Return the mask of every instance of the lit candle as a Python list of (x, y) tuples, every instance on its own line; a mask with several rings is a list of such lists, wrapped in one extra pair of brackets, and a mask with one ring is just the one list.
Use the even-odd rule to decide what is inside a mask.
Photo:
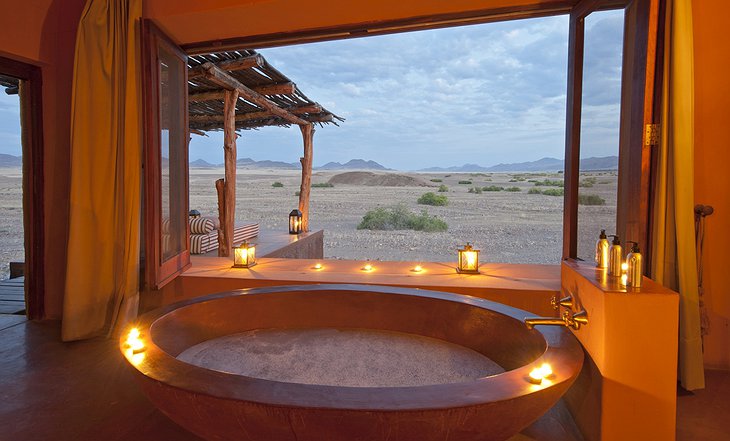
[(322, 264), (320, 263), (316, 263), (313, 268), (317, 270), (319, 270), (323, 268)]
[(421, 265), (416, 265), (412, 270), (414, 272), (418, 272), (416, 273), (423, 271), (423, 269)]
[(541, 384), (546, 378), (550, 377), (553, 373), (551, 366), (547, 363), (543, 363), (540, 367), (536, 367), (530, 372), (528, 380), (532, 383), (537, 384)]
[(362, 267), (362, 271), (369, 272), (373, 270), (373, 268), (371, 264), (367, 264)]

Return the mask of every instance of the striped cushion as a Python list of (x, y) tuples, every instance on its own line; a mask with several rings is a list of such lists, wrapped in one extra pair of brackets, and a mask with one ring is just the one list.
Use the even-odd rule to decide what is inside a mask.
[(215, 229), (214, 223), (211, 219), (203, 217), (190, 217), (189, 220), (190, 227), (190, 231), (191, 235), (198, 234), (205, 234), (209, 233)]
[[(215, 229), (207, 234), (191, 234), (190, 239), (191, 254), (203, 254), (209, 252), (218, 248), (218, 230)], [(258, 236), (259, 232), (259, 223), (250, 223), (248, 224), (239, 225), (234, 228), (233, 241), (233, 245), (236, 246), (245, 240)]]

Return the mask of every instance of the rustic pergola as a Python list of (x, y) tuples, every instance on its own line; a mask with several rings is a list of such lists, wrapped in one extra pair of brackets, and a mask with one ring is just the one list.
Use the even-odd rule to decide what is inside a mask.
[(304, 152), (301, 158), (302, 173), (299, 200), (304, 232), (309, 230), (309, 202), (311, 183), (314, 125), (335, 124), (343, 119), (326, 110), (322, 106), (306, 97), (293, 82), (268, 63), (263, 56), (252, 50), (244, 50), (188, 57), (189, 111), (189, 126), (191, 133), (202, 135), (206, 131), (224, 130), (224, 153), (225, 171), (224, 178), (215, 182), (218, 196), (221, 233), (218, 237), (219, 245), (219, 256), (228, 256), (232, 246), (235, 211), (236, 166), (237, 162), (236, 131), (267, 126), (284, 126), (298, 125), (303, 135)]

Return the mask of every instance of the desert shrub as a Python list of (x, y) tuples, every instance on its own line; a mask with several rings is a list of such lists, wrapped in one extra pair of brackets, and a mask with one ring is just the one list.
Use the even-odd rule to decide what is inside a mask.
[(595, 177), (589, 177), (584, 179), (579, 182), (579, 187), (589, 188), (596, 184), (597, 180)]
[(442, 182), (442, 179), (434, 178), (435, 179), (430, 179), (431, 182), (435, 182), (438, 183)]
[(564, 189), (562, 188), (551, 188), (549, 189), (543, 190), (542, 193), (543, 195), (554, 196), (563, 196), (564, 194)]
[(505, 189), (505, 191), (510, 192), (519, 192), (522, 190), (518, 187), (512, 186), (514, 187), (509, 187)]
[(417, 199), (417, 203), (422, 205), (441, 206), (446, 206), (448, 203), (447, 197), (444, 195), (438, 195), (432, 192), (427, 192)]
[(277, 181), (273, 183), (272, 186), (273, 187), (277, 188), (284, 187), (284, 186), (281, 182)]
[(526, 182), (534, 183), (538, 182), (538, 181), (534, 179), (530, 179)]
[(491, 178), (487, 178), (483, 180), (486, 182), (492, 182), (492, 179)]
[(467, 185), (471, 185), (472, 183), (472, 181), (470, 180), (462, 180), (458, 181), (458, 184)]
[(564, 186), (564, 182), (560, 180), (552, 180), (546, 179), (542, 181), (537, 181), (533, 184), (536, 186), (547, 186), (562, 187)]
[(564, 194), (564, 189), (562, 188), (553, 188), (542, 190), (535, 188), (531, 188), (528, 192), (528, 194), (539, 194), (551, 196), (563, 196)]
[(604, 185), (605, 184), (610, 184), (613, 182), (609, 180), (601, 180), (603, 181), (599, 181), (598, 184)]
[(515, 178), (511, 179), (510, 178), (509, 182), (518, 182), (517, 179), (513, 179)]
[(409, 222), (411, 230), (430, 232), (440, 232), (447, 231), (448, 227), (446, 222), (434, 216), (430, 216), (424, 209), (420, 214), (412, 214)]
[(438, 191), (439, 192), (448, 192), (448, 188), (447, 186), (442, 184), (442, 185), (439, 186)]
[(297, 190), (294, 195), (298, 197), (298, 195), (299, 197), (301, 192), (298, 190)]
[(472, 187), (467, 191), (470, 193), (481, 194), (482, 192), (482, 188), (478, 187)]
[(597, 195), (579, 195), (579, 204), (582, 205), (605, 205), (606, 201), (604, 199)]
[(447, 230), (447, 224), (442, 220), (428, 214), (425, 210), (418, 214), (412, 212), (403, 204), (393, 206), (384, 208), (380, 207), (369, 211), (365, 214), (357, 229), (378, 230), (397, 230), (410, 229), (418, 231), (434, 232)]
[(491, 186), (487, 186), (482, 188), (483, 191), (493, 192), (496, 191), (500, 191), (504, 190), (504, 187), (492, 185)]
[(311, 185), (313, 189), (314, 188), (329, 188), (334, 187), (334, 184), (328, 182), (326, 183), (316, 183)]

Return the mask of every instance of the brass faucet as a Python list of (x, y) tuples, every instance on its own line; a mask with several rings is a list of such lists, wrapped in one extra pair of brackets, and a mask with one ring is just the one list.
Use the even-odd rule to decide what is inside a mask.
[(525, 318), (524, 322), (528, 329), (532, 329), (538, 325), (552, 325), (565, 326), (575, 330), (579, 330), (581, 325), (587, 325), (588, 321), (587, 312), (584, 310), (574, 313), (568, 310), (565, 310), (560, 318), (553, 317), (543, 318)]

